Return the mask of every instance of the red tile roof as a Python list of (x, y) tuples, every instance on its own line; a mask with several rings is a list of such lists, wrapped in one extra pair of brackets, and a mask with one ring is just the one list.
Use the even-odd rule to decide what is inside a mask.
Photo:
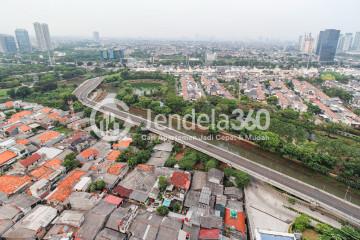
[(35, 153), (31, 155), (24, 159), (19, 161), (19, 163), (25, 167), (27, 167), (31, 165), (41, 159), (41, 155), (37, 153)]
[(116, 163), (112, 164), (107, 170), (107, 173), (114, 175), (119, 175), (121, 172), (121, 170), (125, 165), (121, 163)]
[(42, 166), (41, 166), (31, 171), (30, 176), (34, 178), (36, 179), (34, 180), (44, 179), (48, 179), (49, 177), (53, 172), (61, 167), (62, 161), (59, 159), (54, 159), (46, 161)]
[(27, 176), (20, 176), (6, 175), (2, 175), (4, 176), (0, 176), (0, 192), (7, 193), (5, 194), (10, 195), (14, 193), (20, 188), (31, 182), (31, 178)]
[(225, 212), (224, 223), (227, 227), (234, 228), (238, 231), (245, 235), (246, 229), (245, 218), (245, 214), (242, 212), (237, 212), (237, 214), (236, 218), (233, 218), (231, 215), (231, 209), (227, 208), (226, 207)]
[(116, 150), (111, 150), (108, 154), (106, 158), (107, 160), (112, 161), (116, 161), (119, 156), (120, 156), (121, 152), (122, 151)]
[(66, 200), (70, 195), (75, 184), (79, 181), (82, 176), (86, 174), (86, 173), (87, 172), (76, 169), (69, 173), (58, 185), (54, 192), (51, 193), (48, 198), (48, 201), (52, 202), (53, 201), (58, 202), (62, 202)]
[(24, 124), (20, 126), (19, 125), (19, 129), (23, 132), (27, 132), (31, 130), (32, 129), (28, 126)]
[(187, 190), (190, 188), (190, 177), (189, 173), (183, 172), (175, 171), (172, 175), (170, 179), (171, 184), (172, 184), (176, 187)]
[(14, 114), (13, 114), (9, 120), (9, 122), (15, 122), (28, 115), (31, 115), (32, 113), (33, 112), (28, 110), (25, 110), (18, 112)]
[(9, 150), (7, 150), (1, 153), (0, 154), (0, 165), (1, 165), (16, 157), (17, 155), (17, 154)]
[(60, 133), (59, 132), (50, 130), (51, 131), (47, 131), (38, 136), (37, 138), (40, 142), (41, 143), (43, 144), (48, 142), (60, 136)]
[(199, 232), (199, 238), (200, 240), (203, 239), (210, 240), (214, 239), (215, 240), (219, 239), (220, 235), (220, 230), (218, 229), (209, 229), (201, 228)]
[(112, 191), (114, 194), (124, 198), (128, 198), (132, 192), (134, 190), (128, 189), (120, 185), (117, 185)]
[(143, 164), (138, 164), (136, 167), (137, 169), (145, 172), (150, 172), (154, 170), (154, 166), (153, 165)]
[(12, 101), (6, 101), (8, 102), (4, 102), (6, 103), (4, 104), (6, 108), (13, 108), (14, 106), (14, 102)]
[(115, 196), (113, 195), (107, 195), (104, 200), (105, 201), (111, 204), (118, 206), (122, 203), (123, 199)]
[(131, 145), (132, 140), (131, 138), (127, 138), (125, 139), (119, 140), (118, 142), (113, 144), (112, 146), (114, 149), (121, 148), (125, 148), (129, 147), (130, 143)]
[(17, 144), (26, 145), (30, 143), (31, 142), (27, 139), (17, 139), (16, 142)]
[(99, 153), (98, 150), (97, 150), (93, 148), (89, 148), (87, 149), (86, 149), (79, 154), (82, 157), (86, 159), (89, 159), (90, 157), (94, 157), (98, 156)]

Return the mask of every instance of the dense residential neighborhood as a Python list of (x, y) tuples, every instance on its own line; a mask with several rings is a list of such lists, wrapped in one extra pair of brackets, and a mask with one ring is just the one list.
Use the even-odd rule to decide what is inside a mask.
[(177, 0), (168, 1), (152, 0), (125, 1), (13, 0), (1, 3), (0, 26), (0, 240), (298, 240), (360, 240), (360, 34), (358, 26), (360, 4), (354, 0), (345, 3), (323, 0), (306, 0), (290, 2), (285, 0), (215, 1), (200, 0), (189, 2)]

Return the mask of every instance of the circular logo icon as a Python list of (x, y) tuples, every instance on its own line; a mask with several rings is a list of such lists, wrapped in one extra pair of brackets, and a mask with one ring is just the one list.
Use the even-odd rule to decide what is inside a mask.
[[(117, 141), (126, 137), (134, 123), (128, 115), (124, 121), (124, 125), (122, 127), (117, 120), (116, 116), (114, 112), (121, 110), (122, 111), (129, 112), (129, 107), (124, 102), (114, 98), (106, 98), (95, 105), (92, 110), (90, 117), (90, 123), (92, 131), (102, 140), (109, 142)], [(98, 114), (98, 111), (102, 115)]]

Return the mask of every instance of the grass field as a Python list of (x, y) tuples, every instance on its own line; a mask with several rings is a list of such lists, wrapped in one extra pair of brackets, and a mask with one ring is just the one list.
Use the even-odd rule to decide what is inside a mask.
[(0, 89), (0, 98), (4, 98), (8, 97), (7, 93), (8, 89)]
[(125, 82), (129, 84), (134, 88), (143, 89), (155, 89), (161, 87), (164, 83), (160, 80), (129, 80)]

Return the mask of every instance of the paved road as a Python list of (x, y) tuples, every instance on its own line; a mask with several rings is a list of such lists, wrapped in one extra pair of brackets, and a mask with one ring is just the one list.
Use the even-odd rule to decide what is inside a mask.
[[(160, 130), (152, 123), (141, 117), (130, 114), (108, 106), (103, 106), (97, 111), (106, 112), (110, 112), (122, 120), (129, 119), (137, 124), (146, 123), (150, 125), (149, 130), (155, 133), (174, 140), (197, 150), (205, 153), (219, 160), (229, 164), (235, 168), (242, 170), (259, 179), (267, 182), (272, 185), (312, 203), (348, 222), (356, 226), (360, 226), (360, 207), (337, 197), (319, 189), (266, 167), (251, 161), (241, 156), (232, 153), (226, 150), (208, 143), (197, 138), (170, 128), (164, 127)], [(102, 78), (95, 78), (85, 82), (76, 89), (74, 93), (83, 104), (94, 109), (97, 103), (88, 98), (89, 93), (93, 91), (101, 82)]]

